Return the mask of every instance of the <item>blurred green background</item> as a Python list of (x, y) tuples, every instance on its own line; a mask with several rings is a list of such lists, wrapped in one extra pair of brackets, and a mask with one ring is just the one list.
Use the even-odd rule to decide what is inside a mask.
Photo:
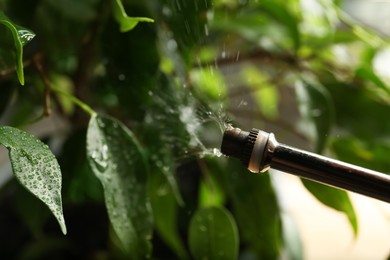
[[(86, 153), (86, 135), (90, 117), (78, 104), (86, 104), (100, 114), (109, 115), (124, 123), (134, 136), (146, 161), (146, 168), (131, 168), (125, 173), (146, 176), (140, 187), (147, 189), (146, 199), (129, 207), (150, 206), (153, 219), (148, 236), (139, 240), (151, 241), (148, 253), (138, 258), (167, 259), (356, 259), (360, 257), (386, 258), (389, 250), (387, 237), (389, 233), (389, 210), (386, 204), (327, 187), (274, 172), (262, 175), (251, 174), (236, 160), (217, 156), (223, 130), (229, 123), (247, 130), (254, 127), (275, 133), (280, 142), (295, 146), (385, 173), (390, 173), (390, 126), (389, 19), (386, 15), (390, 3), (370, 1), (292, 0), (288, 1), (236, 0), (27, 0), (0, 0), (0, 124), (19, 128), (32, 133), (48, 145), (57, 158), (62, 171), (62, 198), (68, 234), (63, 236), (46, 206), (23, 188), (12, 175), (6, 149), (0, 149), (0, 254), (3, 259), (126, 259), (135, 257), (126, 251), (107, 214), (102, 185), (89, 165)], [(16, 26), (23, 46), (22, 53), (8, 24)], [(134, 226), (150, 224), (146, 218), (135, 218)], [(138, 189), (126, 186), (128, 193), (137, 195)], [(331, 248), (343, 247), (333, 254)], [(372, 244), (360, 242), (371, 238)]]

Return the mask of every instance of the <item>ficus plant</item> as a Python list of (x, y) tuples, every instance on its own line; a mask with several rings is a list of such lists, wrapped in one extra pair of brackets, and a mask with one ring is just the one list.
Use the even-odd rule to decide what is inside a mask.
[[(229, 124), (251, 126), (277, 130), (283, 136), (289, 136), (308, 149), (383, 172), (389, 172), (390, 165), (386, 155), (390, 151), (388, 115), (390, 111), (390, 91), (387, 78), (376, 69), (375, 62), (389, 45), (387, 39), (360, 25), (346, 14), (338, 1), (321, 1), (317, 3), (322, 12), (308, 12), (300, 1), (168, 0), (82, 0), (50, 1), (0, 0), (0, 143), (7, 149), (14, 178), (0, 179), (0, 235), (10, 234), (1, 253), (6, 258), (42, 259), (49, 258), (199, 259), (278, 259), (284, 254), (290, 259), (303, 259), (303, 247), (293, 222), (285, 220), (271, 174), (253, 175), (233, 159), (222, 158), (218, 152), (223, 130)], [(321, 203), (345, 215), (356, 237), (359, 230), (356, 214), (347, 192), (303, 180), (306, 189)], [(349, 55), (350, 60), (341, 59), (340, 52)], [(8, 170), (3, 166), (0, 175), (6, 175)]]

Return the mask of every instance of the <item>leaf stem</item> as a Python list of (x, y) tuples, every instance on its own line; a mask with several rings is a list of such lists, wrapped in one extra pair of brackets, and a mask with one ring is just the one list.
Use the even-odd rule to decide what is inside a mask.
[(93, 116), (96, 112), (89, 106), (85, 103), (83, 102), (79, 99), (72, 95), (57, 88), (52, 86), (52, 90), (59, 94), (60, 94), (66, 97), (83, 110), (91, 116)]

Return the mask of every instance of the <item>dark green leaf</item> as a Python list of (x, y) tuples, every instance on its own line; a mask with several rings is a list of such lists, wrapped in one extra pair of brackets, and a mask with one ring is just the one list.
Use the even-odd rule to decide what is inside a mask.
[(331, 143), (331, 146), (338, 159), (357, 165), (386, 173), (390, 173), (390, 162), (389, 158), (390, 150), (390, 145), (385, 142), (376, 143), (378, 142), (364, 142), (363, 140), (359, 140), (351, 136), (342, 137), (334, 138)]
[(233, 218), (228, 211), (222, 208), (214, 207), (199, 209), (194, 215), (191, 221), (189, 231), (189, 244), (192, 255), (196, 260), (207, 259), (237, 259), (239, 240), (237, 228)]
[(390, 113), (390, 107), (387, 102), (383, 101), (383, 92), (378, 92), (370, 88), (354, 84), (347, 84), (340, 82), (330, 81), (332, 82), (324, 82), (323, 85), (327, 87), (331, 95), (335, 105), (337, 113), (335, 114), (337, 126), (344, 131), (352, 134), (365, 142), (370, 142), (374, 140), (380, 140), (384, 138), (387, 138), (390, 131), (390, 120), (387, 120), (388, 116)]
[(102, 187), (99, 181), (94, 174), (89, 166), (89, 164), (86, 155), (86, 148), (85, 144), (86, 136), (86, 129), (81, 129), (71, 134), (63, 144), (62, 147), (62, 152), (58, 160), (61, 166), (63, 177), (63, 198), (64, 202), (71, 202), (71, 204), (95, 201), (99, 202), (99, 203), (104, 201), (104, 196)]
[[(11, 80), (0, 80), (0, 85), (2, 86), (0, 98), (0, 118), (6, 109), (10, 102), (13, 94), (14, 93), (15, 85)], [(0, 71), (1, 69), (1, 64), (0, 66)]]
[[(225, 11), (215, 12), (215, 17), (211, 24), (211, 28), (225, 33), (234, 33), (246, 40), (256, 44), (261, 44), (264, 49), (275, 52), (280, 51), (280, 47), (290, 48), (294, 43), (284, 26), (274, 20), (266, 15), (262, 15), (260, 8), (255, 10), (244, 11), (234, 15), (228, 15)], [(263, 41), (259, 40), (263, 39)]]
[(57, 219), (63, 233), (67, 233), (62, 209), (61, 188), (62, 181), (60, 168), (56, 159), (47, 146), (32, 135), (28, 133), (12, 127), (4, 126), (0, 128), (0, 143), (8, 149), (12, 167), (15, 175), (18, 180), (23, 186), (47, 205)]
[(146, 182), (148, 169), (147, 168), (142, 150), (132, 132), (121, 123), (113, 118), (95, 114), (90, 120), (87, 135), (87, 154), (90, 166), (97, 177), (103, 186), (106, 204), (110, 220), (116, 233), (122, 244), (124, 251), (134, 259), (141, 259), (150, 255), (151, 249), (150, 241), (152, 233), (152, 214), (149, 200), (147, 194)]
[[(174, 39), (177, 43), (178, 49), (181, 53), (186, 61), (194, 58), (187, 55), (191, 53), (190, 51), (193, 47), (197, 47), (204, 42), (208, 31), (208, 26), (207, 11), (212, 7), (212, 0), (195, 0), (191, 1), (185, 0), (179, 0), (175, 1), (167, 0), (163, 0), (158, 3), (162, 3), (157, 11), (160, 12), (161, 18), (169, 27), (169, 28), (173, 33)], [(169, 10), (169, 12), (164, 12), (165, 10)]]
[(122, 0), (113, 0), (113, 6), (114, 16), (117, 22), (119, 23), (121, 32), (127, 32), (131, 30), (140, 22), (154, 22), (154, 20), (150, 18), (144, 17), (129, 17), (126, 12), (122, 3)]
[(29, 30), (14, 24), (4, 13), (0, 11), (0, 34), (2, 35), (0, 39), (0, 68), (3, 68), (7, 66), (15, 66), (19, 81), (21, 85), (24, 85), (23, 59), (23, 46), (34, 38), (35, 34)]
[(25, 189), (21, 187), (21, 185), (15, 183), (19, 187), (15, 187), (16, 193), (14, 205), (17, 212), (18, 212), (19, 216), (28, 227), (31, 231), (36, 237), (42, 235), (43, 227), (45, 223), (48, 219), (50, 217), (50, 213), (47, 209), (45, 205), (36, 199), (37, 198)]
[(358, 227), (357, 218), (353, 207), (349, 197), (345, 191), (337, 189), (318, 183), (307, 180), (301, 179), (304, 185), (320, 202), (332, 208), (345, 214), (349, 221), (353, 230), (355, 237), (358, 232)]
[(301, 114), (308, 124), (314, 125), (315, 133), (316, 146), (315, 151), (321, 153), (325, 146), (329, 135), (330, 130), (333, 124), (334, 118), (334, 106), (331, 97), (326, 89), (322, 85), (318, 83), (313, 81), (309, 82), (310, 81), (301, 82), (303, 81), (298, 81), (296, 85), (296, 91), (297, 97), (299, 104), (299, 109)]
[[(158, 144), (157, 149), (150, 151), (152, 154), (151, 158), (151, 163), (152, 167), (156, 170), (157, 174), (162, 174), (165, 178), (167, 182), (170, 186), (171, 191), (175, 197), (178, 204), (183, 205), (184, 203), (180, 193), (179, 189), (175, 175), (175, 167), (174, 158), (171, 153), (171, 150), (165, 147), (166, 143), (158, 138), (162, 136), (154, 135), (154, 133), (150, 133), (152, 135), (147, 135), (149, 140), (148, 141), (155, 143), (153, 144)], [(156, 130), (157, 129), (153, 129), (153, 132)]]
[(228, 161), (223, 167), (211, 161), (208, 163), (212, 169), (213, 174), (217, 179), (221, 186), (225, 188), (228, 197), (232, 200), (233, 205), (233, 214), (239, 227), (241, 240), (248, 245), (256, 254), (258, 259), (277, 259), (283, 244), (281, 221), (280, 212), (275, 193), (268, 174), (259, 175), (250, 173), (242, 166), (240, 162), (232, 160)]
[(177, 255), (181, 259), (188, 259), (188, 256), (183, 244), (179, 236), (177, 223), (177, 209), (178, 205), (171, 185), (161, 171), (157, 169), (157, 170), (152, 172), (150, 181), (149, 186), (149, 190), (156, 228), (159, 234), (165, 242)]

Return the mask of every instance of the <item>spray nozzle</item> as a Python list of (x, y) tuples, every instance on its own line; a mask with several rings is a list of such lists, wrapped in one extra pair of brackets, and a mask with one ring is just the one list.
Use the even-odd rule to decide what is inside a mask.
[(266, 155), (265, 151), (269, 143), (270, 137), (274, 135), (267, 133), (254, 128), (249, 132), (236, 128), (230, 127), (225, 130), (221, 146), (221, 152), (226, 155), (234, 157), (240, 159), (245, 166), (252, 172), (262, 172), (268, 169), (268, 165), (265, 163)]
[(265, 171), (271, 168), (289, 173), (308, 179), (336, 187), (352, 191), (385, 201), (390, 203), (390, 176), (388, 175), (343, 162), (278, 143), (272, 133), (267, 133), (257, 129), (253, 129), (249, 132), (236, 128), (230, 127), (225, 130), (221, 146), (221, 152), (226, 155), (240, 159), (249, 170), (256, 173)]

